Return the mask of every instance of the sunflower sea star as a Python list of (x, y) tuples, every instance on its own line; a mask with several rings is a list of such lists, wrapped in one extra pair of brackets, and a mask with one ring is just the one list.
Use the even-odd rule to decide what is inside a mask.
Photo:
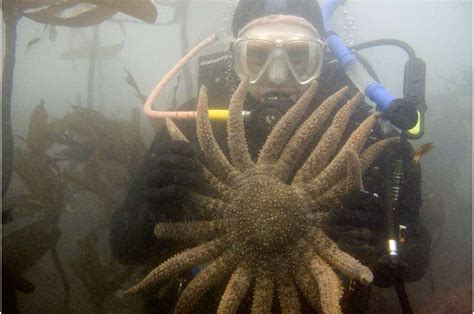
[[(175, 309), (175, 313), (190, 312), (207, 290), (227, 280), (227, 285), (218, 308), (218, 313), (235, 313), (248, 290), (253, 287), (252, 313), (270, 313), (275, 293), (283, 313), (300, 311), (298, 288), (311, 304), (325, 313), (339, 313), (342, 285), (335, 270), (364, 284), (370, 284), (374, 278), (371, 271), (354, 258), (341, 250), (322, 230), (324, 212), (340, 205), (341, 198), (348, 192), (363, 188), (362, 174), (386, 147), (396, 142), (397, 138), (382, 140), (363, 150), (365, 142), (379, 115), (375, 113), (366, 118), (341, 147), (342, 136), (349, 118), (362, 98), (359, 92), (335, 114), (331, 125), (325, 131), (323, 127), (348, 89), (344, 87), (326, 100), (297, 128), (298, 123), (317, 88), (317, 81), (313, 83), (293, 107), (281, 118), (268, 137), (255, 163), (248, 152), (241, 112), (249, 84), (243, 81), (232, 96), (227, 127), (230, 162), (215, 141), (208, 115), (207, 93), (204, 85), (200, 90), (197, 119), (197, 134), (202, 153), (205, 180), (213, 191), (212, 196), (191, 192), (185, 203), (195, 208), (199, 221), (156, 224), (155, 233), (158, 238), (189, 241), (197, 245), (172, 257), (153, 270), (139, 283), (125, 292), (132, 294), (166, 280), (196, 265), (205, 265), (182, 292)], [(301, 167), (296, 169), (307, 147), (320, 134), (321, 138)], [(171, 120), (167, 120), (167, 126), (173, 139), (187, 140)]]

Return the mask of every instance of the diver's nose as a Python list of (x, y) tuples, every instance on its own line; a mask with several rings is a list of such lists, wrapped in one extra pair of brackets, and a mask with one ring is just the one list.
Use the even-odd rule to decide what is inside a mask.
[(276, 84), (280, 84), (285, 82), (287, 78), (288, 73), (288, 69), (285, 62), (281, 56), (277, 56), (272, 62), (269, 67), (268, 74), (268, 79), (272, 82)]

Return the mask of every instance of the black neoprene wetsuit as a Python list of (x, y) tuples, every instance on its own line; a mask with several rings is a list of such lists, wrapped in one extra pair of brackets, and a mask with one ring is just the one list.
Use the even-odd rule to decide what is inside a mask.
[[(152, 259), (159, 261), (174, 252), (175, 243), (159, 241), (154, 237), (153, 228), (156, 223), (167, 221), (179, 221), (182, 217), (182, 213), (179, 209), (179, 200), (172, 204), (163, 203), (149, 204), (142, 194), (146, 187), (146, 175), (151, 171), (152, 159), (160, 154), (159, 143), (170, 139), (165, 129), (155, 137), (146, 156), (141, 170), (128, 194), (125, 203), (113, 214), (110, 241), (113, 254), (120, 262), (130, 264), (141, 264)], [(398, 224), (407, 226), (406, 242), (400, 249), (407, 267), (405, 281), (415, 281), (421, 278), (427, 270), (430, 250), (430, 237), (419, 221), (419, 209), (421, 205), (421, 174), (420, 167), (412, 162), (412, 147), (407, 143), (402, 150), (402, 158), (405, 166), (404, 177), (399, 203)], [(375, 283), (380, 286), (390, 286), (386, 271), (377, 269), (377, 263), (386, 252), (386, 238), (383, 226), (376, 231), (379, 236), (379, 243), (370, 247), (356, 238), (350, 239), (333, 232), (328, 232), (341, 249), (353, 255), (374, 271)], [(401, 157), (395, 149), (390, 148), (383, 153), (363, 175), (364, 189), (379, 196), (381, 204), (386, 204), (388, 194), (387, 189), (396, 159)], [(351, 82), (336, 63), (326, 64), (320, 77), (318, 90), (307, 111), (306, 115), (310, 114), (322, 101), (345, 85), (352, 86)], [(210, 109), (216, 102), (218, 108), (225, 107), (236, 84), (222, 78), (218, 80), (201, 80), (208, 88)], [(360, 313), (365, 311), (370, 293), (370, 287), (358, 287), (354, 289), (347, 289), (342, 304), (345, 312)], [(255, 157), (268, 134), (268, 127), (260, 125), (250, 118), (246, 123), (246, 136), (251, 155)], [(369, 105), (362, 103), (352, 116), (346, 131), (345, 138), (368, 116), (371, 109)], [(383, 138), (396, 135), (395, 131), (384, 131), (382, 125), (376, 125), (368, 139), (367, 146)], [(225, 123), (213, 123), (214, 134), (219, 144), (227, 155)], [(183, 122), (178, 125), (191, 142), (196, 143), (195, 122)], [(206, 77), (216, 78), (230, 68), (217, 64), (200, 71), (201, 76), (205, 71)], [(245, 110), (256, 111), (259, 103), (249, 95), (245, 104)], [(179, 109), (187, 110), (196, 108), (193, 100)], [(383, 208), (373, 208), (374, 211), (383, 211)], [(353, 86), (349, 97), (355, 93)]]

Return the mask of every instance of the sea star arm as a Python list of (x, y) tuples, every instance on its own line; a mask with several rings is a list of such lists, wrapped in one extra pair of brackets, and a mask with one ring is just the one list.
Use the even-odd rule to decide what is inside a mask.
[(324, 101), (297, 130), (286, 146), (278, 161), (278, 165), (277, 169), (280, 173), (279, 176), (285, 181), (303, 154), (307, 147), (319, 133), (322, 127), (329, 117), (334, 108), (348, 91), (348, 87), (345, 86)]
[(295, 182), (307, 182), (319, 174), (329, 163), (339, 145), (348, 122), (355, 109), (359, 104), (363, 97), (361, 93), (358, 93), (350, 100), (338, 111), (333, 120), (331, 125), (324, 134), (319, 142), (301, 168), (300, 168), (295, 177)]
[(281, 271), (277, 279), (277, 289), (279, 302), (283, 313), (301, 313), (301, 305), (299, 301), (297, 290), (294, 282), (286, 271)]
[(175, 308), (175, 313), (191, 313), (195, 312), (195, 306), (208, 289), (218, 284), (231, 273), (236, 265), (236, 259), (233, 253), (226, 251), (226, 252), (208, 265), (207, 267), (198, 273), (182, 292)]
[(347, 169), (346, 167), (348, 155), (348, 151), (352, 151), (359, 155), (359, 153), (377, 119), (378, 114), (374, 114), (366, 118), (360, 126), (355, 130), (341, 149), (334, 158), (324, 170), (306, 186), (310, 189), (315, 196), (327, 190), (338, 182), (344, 173), (343, 169)]
[(361, 124), (351, 135), (344, 145), (341, 149), (341, 151), (347, 150), (351, 150), (359, 154), (363, 147), (373, 127), (376, 123), (379, 117), (380, 117), (380, 113), (373, 113), (366, 118)]
[[(203, 178), (205, 183), (206, 181), (208, 185), (219, 194), (222, 195), (228, 190), (228, 187), (214, 175), (205, 167), (203, 165)], [(166, 118), (166, 126), (171, 138), (171, 139), (175, 140), (184, 141), (189, 143), (189, 141), (186, 137), (171, 119)]]
[(203, 84), (200, 90), (197, 111), (197, 116), (196, 120), (197, 126), (197, 133), (198, 139), (209, 169), (214, 175), (226, 183), (231, 183), (238, 174), (235, 168), (230, 163), (220, 148), (214, 136), (208, 114), (208, 99), (206, 87)]
[(126, 294), (134, 294), (149, 287), (150, 286), (158, 283), (182, 272), (194, 266), (205, 262), (218, 255), (221, 251), (221, 240), (213, 240), (188, 250), (186, 250), (172, 257), (150, 272), (141, 282), (125, 291)]
[(279, 157), (284, 147), (291, 135), (299, 120), (302, 116), (308, 104), (311, 100), (316, 91), (318, 85), (317, 81), (314, 81), (296, 103), (287, 112), (278, 122), (271, 132), (260, 152), (258, 159), (257, 164), (270, 164), (276, 161)]
[(217, 313), (220, 314), (236, 313), (238, 308), (248, 289), (251, 283), (252, 277), (251, 273), (247, 267), (240, 264), (232, 275), (228, 283), (218, 308)]
[(193, 208), (196, 215), (205, 219), (212, 218), (221, 218), (223, 214), (224, 208), (226, 204), (225, 202), (219, 199), (200, 194), (193, 191), (189, 191), (185, 200), (183, 200), (183, 204), (185, 208)]
[(322, 313), (342, 313), (339, 303), (342, 296), (342, 286), (340, 281), (337, 275), (327, 263), (320, 257), (314, 254), (311, 258), (309, 262), (309, 268), (311, 273), (314, 277), (318, 284), (321, 303)]
[(347, 174), (346, 189), (346, 193), (358, 190), (358, 191), (362, 191), (363, 189), (362, 174), (361, 163), (358, 157), (355, 152), (351, 151), (346, 151), (347, 159)]
[(273, 280), (268, 272), (264, 272), (262, 271), (257, 274), (255, 286), (254, 290), (253, 301), (251, 311), (252, 314), (269, 313), (271, 312), (274, 290), (274, 284)]
[[(204, 181), (211, 190), (217, 192), (217, 194), (222, 195), (228, 190), (228, 187), (214, 175), (205, 167), (199, 162), (202, 166), (202, 177)], [(171, 138), (176, 141), (180, 141), (189, 142), (189, 140), (172, 120), (166, 117), (166, 127)]]
[[(360, 159), (353, 150), (348, 150), (347, 180), (346, 187), (346, 193), (357, 190), (361, 191), (365, 188), (362, 183), (362, 175), (370, 166), (379, 155), (389, 146), (397, 142), (398, 142), (398, 138), (388, 138), (390, 139), (383, 140), (371, 145), (362, 153)], [(361, 144), (355, 143), (356, 147), (354, 148), (358, 151), (362, 150), (361, 149)]]
[[(341, 174), (337, 177), (333, 176), (329, 177), (330, 181), (315, 180), (315, 182), (303, 184), (302, 186), (295, 185), (302, 189), (308, 197), (312, 199), (312, 204), (311, 208), (318, 210), (332, 208), (348, 190), (362, 189), (362, 181), (360, 161), (357, 155), (352, 151), (346, 150), (343, 155), (339, 160), (342, 166), (345, 167), (346, 171), (339, 171)], [(331, 187), (330, 184), (334, 184)]]
[(298, 286), (303, 294), (312, 306), (318, 313), (321, 312), (320, 297), (319, 292), (317, 288), (318, 286), (316, 281), (306, 265), (301, 265), (297, 270), (294, 275), (295, 281)]
[(243, 122), (242, 111), (248, 88), (248, 80), (244, 78), (239, 85), (231, 99), (229, 107), (229, 118), (227, 123), (228, 145), (232, 163), (236, 168), (242, 172), (255, 166), (251, 158), (245, 136), (244, 124)]
[(198, 221), (188, 222), (166, 223), (160, 223), (155, 226), (154, 232), (156, 237), (160, 239), (164, 239), (186, 241), (206, 241), (215, 238), (217, 233), (223, 230), (227, 221), (225, 220), (214, 220), (212, 221)]
[(363, 151), (360, 157), (361, 162), (362, 172), (363, 173), (371, 166), (374, 161), (386, 148), (399, 142), (399, 138), (397, 137), (391, 137), (393, 138), (389, 138), (376, 142), (377, 143), (371, 145)]
[(220, 180), (208, 170), (206, 169), (208, 168), (203, 167), (203, 173), (202, 171), (203, 180), (208, 190), (213, 191), (214, 194), (220, 198), (224, 195), (229, 191), (229, 186), (228, 186)]
[(313, 228), (311, 236), (312, 238), (313, 249), (323, 258), (329, 263), (346, 275), (350, 278), (357, 280), (363, 284), (368, 285), (373, 281), (373, 275), (369, 268), (363, 265), (357, 260), (348, 254), (339, 249), (336, 243), (333, 242), (321, 229)]
[[(315, 204), (311, 207), (318, 208), (331, 208), (343, 206), (340, 202), (341, 198), (347, 193), (348, 186), (348, 182), (346, 178), (340, 180), (337, 184), (332, 187), (317, 198)], [(377, 157), (387, 148), (391, 145), (399, 142), (399, 138), (395, 137), (379, 141), (365, 149), (362, 153), (360, 157), (361, 169), (362, 174), (369, 168)]]
[(166, 123), (166, 126), (171, 138), (171, 139), (175, 140), (184, 141), (189, 143), (189, 141), (186, 137), (171, 119), (167, 118), (165, 119)]

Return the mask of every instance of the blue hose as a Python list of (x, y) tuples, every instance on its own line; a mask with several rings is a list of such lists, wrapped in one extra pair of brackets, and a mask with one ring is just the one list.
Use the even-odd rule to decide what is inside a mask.
[(340, 38), (335, 33), (331, 32), (327, 37), (327, 43), (329, 46), (331, 50), (338, 60), (343, 68), (346, 69), (351, 62), (357, 61), (357, 60), (354, 54), (348, 49)]
[(371, 79), (366, 70), (360, 63), (355, 56), (345, 45), (335, 32), (331, 31), (329, 24), (330, 18), (339, 5), (343, 4), (346, 0), (325, 0), (322, 7), (322, 12), (325, 30), (327, 34), (326, 40), (329, 47), (344, 69), (356, 86), (371, 100), (377, 104), (377, 108), (382, 111), (386, 111), (395, 97), (392, 96), (382, 85)]
[(376, 107), (382, 111), (386, 111), (389, 107), (392, 102), (395, 98), (394, 96), (390, 95), (388, 91), (379, 83), (375, 82), (373, 82), (366, 87), (364, 92), (367, 97), (378, 105)]
[(337, 8), (341, 4), (345, 3), (345, 0), (325, 0), (323, 4), (322, 9), (321, 7), (323, 17), (323, 21), (326, 32), (330, 31), (329, 24), (329, 22), (330, 18)]

